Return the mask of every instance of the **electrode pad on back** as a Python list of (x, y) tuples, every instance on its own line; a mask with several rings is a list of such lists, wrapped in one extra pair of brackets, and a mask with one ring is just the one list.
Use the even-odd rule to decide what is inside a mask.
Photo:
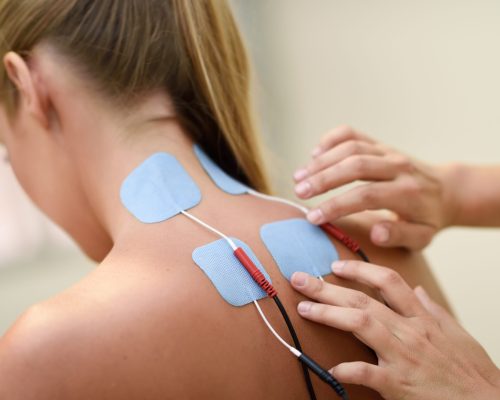
[[(232, 249), (224, 239), (221, 239), (216, 241), (195, 249), (192, 254), (193, 261), (201, 268), (211, 281), (220, 294), (226, 301), (234, 306), (242, 306), (268, 296), (266, 292), (253, 280), (246, 270), (240, 263), (234, 254)], [(231, 238), (235, 242), (236, 246), (241, 247), (248, 255), (270, 283), (272, 281), (266, 271), (250, 248), (244, 243), (237, 239)]]
[(332, 273), (331, 268), (332, 262), (339, 259), (337, 251), (326, 234), (318, 227), (303, 219), (290, 219), (267, 224), (261, 227), (260, 235), (267, 248), (284, 276), (289, 280), (294, 272), (301, 271), (306, 272), (314, 276), (323, 276)]
[(147, 159), (130, 173), (123, 183), (121, 188), (120, 195), (123, 205), (139, 220), (144, 223), (154, 223), (166, 220), (197, 205), (201, 200), (201, 192), (187, 172), (175, 157), (166, 153), (156, 153)]
[(229, 175), (224, 171), (203, 151), (199, 145), (194, 145), (194, 152), (203, 168), (217, 186), (226, 193), (236, 195), (248, 193), (249, 189), (247, 186), (241, 183)]

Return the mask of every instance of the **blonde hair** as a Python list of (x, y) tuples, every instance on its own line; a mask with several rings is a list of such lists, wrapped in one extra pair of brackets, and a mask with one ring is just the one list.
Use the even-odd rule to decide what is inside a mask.
[[(3, 57), (10, 50), (26, 56), (36, 44), (45, 41), (56, 47), (70, 62), (95, 84), (95, 88), (124, 106), (132, 105), (141, 95), (157, 89), (165, 89), (172, 99), (181, 122), (192, 137), (229, 174), (258, 190), (268, 193), (269, 187), (262, 165), (250, 94), (250, 70), (247, 54), (230, 8), (225, 0), (0, 0), (0, 53)], [(2, 64), (0, 70), (0, 84), (3, 89), (1, 99), (10, 110), (15, 109), (16, 93)]]

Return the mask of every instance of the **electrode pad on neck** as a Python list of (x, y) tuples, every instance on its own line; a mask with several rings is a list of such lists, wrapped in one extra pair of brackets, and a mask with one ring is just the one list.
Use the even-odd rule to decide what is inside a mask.
[(217, 186), (226, 193), (236, 195), (248, 193), (249, 187), (241, 183), (229, 175), (224, 171), (202, 150), (200, 146), (195, 144), (193, 147), (195, 154), (203, 168)]
[(201, 200), (201, 192), (187, 172), (175, 157), (166, 153), (156, 153), (151, 156), (131, 172), (122, 184), (120, 195), (123, 205), (139, 220), (144, 223), (157, 223), (168, 219), (199, 204)]
[(290, 280), (293, 273), (299, 271), (306, 272), (314, 276), (323, 276), (332, 273), (331, 268), (332, 262), (339, 259), (337, 251), (326, 234), (318, 227), (303, 219), (290, 219), (271, 223), (262, 226), (260, 232), (261, 238), (283, 275)]
[[(242, 306), (250, 303), (256, 300), (267, 297), (266, 293), (251, 277), (247, 271), (241, 264), (233, 253), (232, 249), (224, 239), (221, 239), (216, 241), (195, 249), (192, 254), (193, 261), (204, 271), (219, 293), (227, 302), (234, 306)], [(237, 247), (241, 247), (264, 275), (269, 282), (272, 282), (264, 268), (250, 248), (244, 243), (237, 239), (231, 238), (235, 243)]]

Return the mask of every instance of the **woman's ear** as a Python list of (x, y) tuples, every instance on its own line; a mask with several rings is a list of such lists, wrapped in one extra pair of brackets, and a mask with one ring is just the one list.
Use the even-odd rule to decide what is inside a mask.
[(19, 93), (20, 100), (25, 103), (28, 112), (45, 128), (49, 128), (49, 119), (47, 111), (47, 100), (45, 92), (41, 88), (37, 81), (33, 71), (29, 67), (26, 61), (15, 52), (10, 52), (5, 55), (3, 60), (7, 75), (17, 89)]

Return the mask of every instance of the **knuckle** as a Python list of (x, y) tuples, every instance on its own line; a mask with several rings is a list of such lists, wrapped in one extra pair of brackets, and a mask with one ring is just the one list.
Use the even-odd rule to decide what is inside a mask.
[(354, 380), (360, 382), (367, 382), (370, 380), (371, 374), (371, 370), (368, 365), (367, 365), (363, 363), (357, 365), (353, 368), (352, 373)]
[(365, 309), (369, 306), (370, 300), (369, 296), (364, 293), (360, 292), (356, 292), (352, 297), (349, 302), (348, 301), (350, 307), (360, 309)]
[(409, 157), (402, 155), (397, 154), (399, 155), (394, 156), (393, 159), (395, 166), (400, 170), (404, 172), (410, 172), (414, 170), (414, 166), (413, 162)]
[(421, 231), (418, 235), (416, 243), (423, 246), (430, 244), (434, 236), (435, 231), (431, 228), (422, 230)]
[(346, 134), (355, 134), (355, 130), (348, 124), (342, 124), (338, 126), (337, 130)]
[(366, 159), (360, 156), (353, 156), (352, 159), (352, 168), (356, 173), (361, 174), (365, 173), (367, 170), (367, 164)]
[(360, 191), (360, 198), (361, 202), (367, 205), (373, 205), (376, 201), (378, 195), (377, 191), (373, 189), (374, 188), (368, 185)]
[(310, 181), (311, 187), (313, 192), (319, 192), (324, 190), (328, 190), (328, 185), (329, 179), (327, 173), (327, 171), (323, 171), (323, 172), (318, 174), (314, 177), (310, 179)]
[(319, 207), (321, 210), (324, 216), (329, 216), (333, 215), (335, 211), (339, 211), (339, 207), (336, 207), (333, 201), (331, 200), (324, 203)]
[(384, 288), (388, 288), (392, 286), (400, 284), (402, 280), (402, 277), (395, 270), (389, 269), (385, 269), (382, 275), (380, 283), (380, 286)]
[(419, 196), (423, 192), (423, 188), (421, 184), (415, 179), (411, 178), (412, 179), (407, 179), (405, 183), (404, 184), (404, 191), (406, 195), (411, 197), (415, 196)]
[(362, 148), (362, 147), (361, 143), (357, 140), (350, 140), (346, 142), (346, 150), (347, 154), (352, 155), (358, 154), (361, 152)]
[(328, 166), (327, 165), (327, 164), (324, 157), (320, 156), (315, 158), (310, 162), (310, 163), (307, 169), (310, 173), (314, 173), (323, 169)]
[(421, 315), (417, 320), (415, 326), (419, 329), (419, 334), (429, 340), (430, 340), (433, 335), (439, 330), (439, 325), (435, 318), (430, 315)]
[(323, 157), (319, 156), (315, 158), (307, 165), (306, 170), (307, 170), (309, 174), (313, 174), (322, 169), (324, 167), (322, 166), (323, 162), (322, 163), (321, 158)]
[(416, 329), (413, 329), (406, 339), (406, 342), (410, 351), (413, 352), (419, 351), (423, 350), (427, 342), (426, 339), (426, 335), (425, 333), (423, 334)]
[(351, 127), (347, 124), (341, 124), (332, 130), (323, 135), (320, 141), (323, 145), (327, 145), (335, 138), (340, 137), (346, 140), (350, 139), (355, 137), (355, 132), (352, 127)]
[(371, 323), (371, 318), (370, 314), (364, 311), (360, 311), (353, 315), (353, 322), (352, 320), (354, 330), (359, 331), (366, 329)]
[(311, 188), (311, 192), (314, 193), (320, 192), (323, 188), (324, 182), (324, 177), (321, 175), (323, 174), (319, 174), (314, 176), (309, 179), (309, 183)]

